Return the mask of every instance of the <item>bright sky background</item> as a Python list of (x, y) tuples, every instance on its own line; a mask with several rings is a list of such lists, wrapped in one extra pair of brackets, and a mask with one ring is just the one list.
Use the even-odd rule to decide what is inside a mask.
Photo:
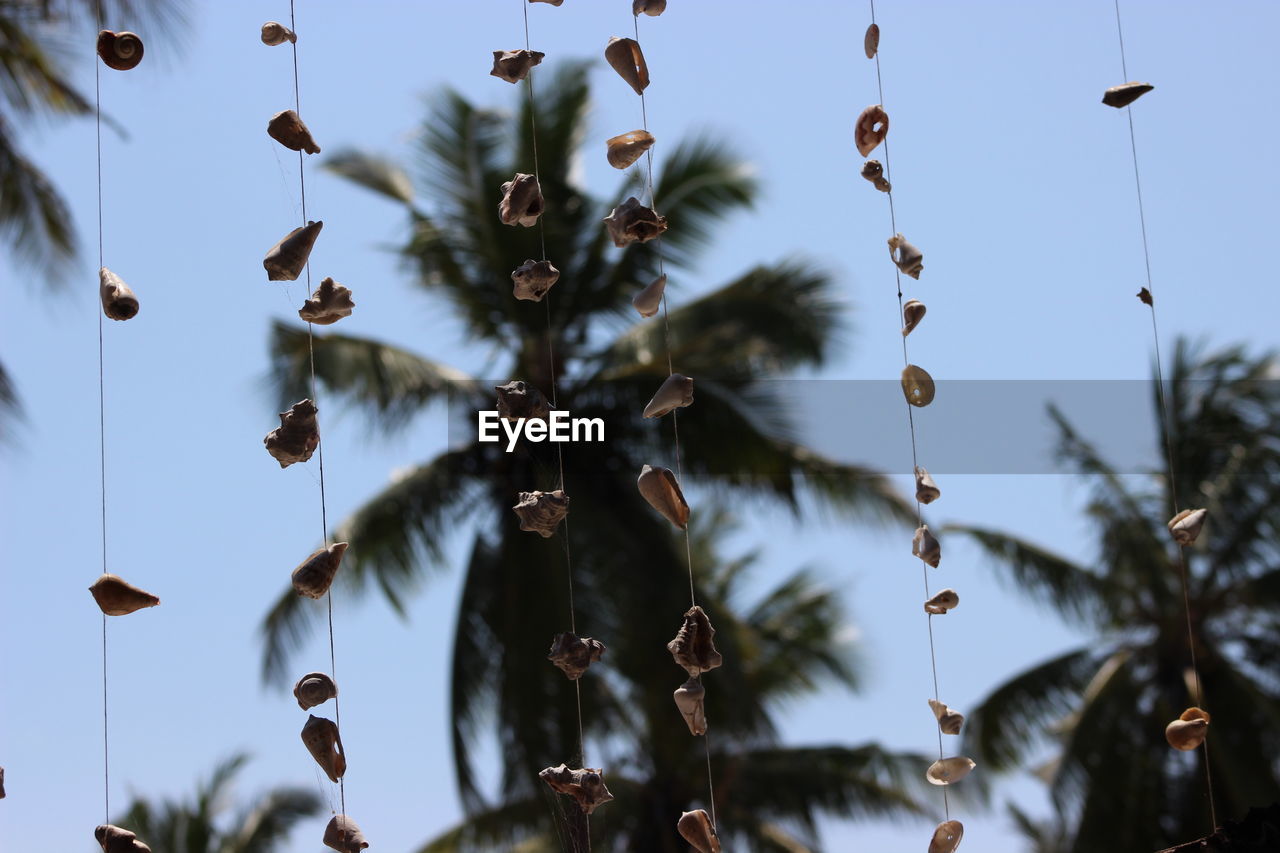
[[(103, 69), (104, 108), (131, 132), (127, 141), (104, 129), (106, 262), (139, 292), (141, 314), (106, 329), (110, 568), (163, 598), (163, 606), (110, 623), (113, 813), (133, 794), (185, 796), (222, 756), (241, 749), (254, 753), (241, 793), (289, 782), (331, 790), (298, 741), (304, 717), (287, 692), (259, 686), (257, 623), (320, 532), (315, 463), (280, 470), (261, 447), (278, 409), (265, 387), (267, 330), (274, 317), (294, 317), (305, 287), (264, 281), (262, 254), (299, 219), (295, 158), (264, 134), (271, 113), (293, 106), (289, 51), (259, 43), (261, 22), (288, 17), (288, 2), (195, 2), (192, 29), (181, 47), (148, 36), (145, 63), (127, 75)], [(912, 359), (941, 379), (1138, 379), (1147, 377), (1151, 348), (1147, 310), (1133, 297), (1144, 279), (1125, 116), (1098, 103), (1104, 88), (1122, 81), (1111, 0), (964, 2), (881, 0), (878, 10), (899, 228), (925, 252), (925, 275), (907, 291), (927, 302), (930, 314), (910, 340)], [(71, 294), (54, 296), (1, 256), (0, 356), (16, 378), (29, 415), (18, 446), (2, 451), (3, 593), (0, 602), (0, 752), (10, 795), (0, 808), (0, 848), (86, 850), (102, 812), (99, 615), (85, 589), (99, 573), (94, 137), (91, 120), (27, 128), (22, 141), (70, 200), (84, 249)], [(672, 281), (674, 305), (761, 263), (800, 253), (834, 272), (851, 308), (850, 333), (823, 378), (895, 379), (901, 367), (886, 204), (859, 176), (852, 121), (876, 97), (874, 65), (861, 55), (867, 4), (832, 0), (672, 0), (665, 16), (640, 22), (653, 79), (648, 102), (657, 155), (695, 129), (720, 135), (755, 166), (765, 190), (758, 211), (732, 219), (695, 273)], [(1165, 343), (1182, 334), (1270, 347), (1280, 306), (1271, 255), (1280, 182), (1276, 159), (1277, 3), (1126, 2), (1124, 8), (1130, 75), (1158, 87), (1134, 108), (1158, 306)], [(377, 600), (335, 602), (349, 809), (379, 850), (407, 851), (459, 817), (447, 747), (445, 664), (459, 574), (448, 571), (427, 583), (403, 625)], [(524, 46), (520, 2), (303, 2), (299, 11), (303, 115), (327, 153), (352, 144), (404, 156), (426, 92), (449, 84), (481, 104), (509, 108), (523, 92), (488, 75), (491, 50)], [(761, 519), (733, 545), (767, 548), (762, 584), (805, 562), (843, 591), (865, 664), (862, 694), (827, 693), (787, 710), (791, 743), (864, 742), (928, 751), (935, 740), (926, 641), (910, 535), (830, 522), (801, 529), (782, 514)], [(489, 353), (464, 345), (461, 326), (411, 285), (384, 248), (404, 239), (402, 211), (315, 169), (325, 155), (308, 160), (308, 212), (326, 222), (312, 266), (353, 288), (358, 310), (339, 330), (389, 339), (468, 370), (482, 371)], [(1048, 613), (1013, 596), (969, 547), (944, 539), (946, 556), (934, 582), (958, 588), (964, 604), (937, 626), (943, 700), (965, 711), (999, 681), (1081, 639)], [(1085, 493), (1069, 477), (972, 475), (939, 478), (944, 494), (928, 518), (1002, 526), (1087, 560), (1093, 537), (1077, 511)], [(436, 411), (389, 441), (323, 402), (329, 511), (340, 519), (386, 483), (394, 468), (430, 457), (445, 445), (445, 417)], [(600, 55), (609, 36), (630, 34), (629, 0), (570, 0), (530, 6), (533, 47), (556, 59)], [(639, 125), (639, 100), (600, 62), (582, 175), (594, 195), (611, 198), (622, 177), (604, 163), (604, 138)], [(827, 849), (919, 853), (933, 821), (899, 825), (830, 823)], [(964, 815), (968, 849), (1005, 853), (1023, 849), (1002, 808), (985, 817)], [(1039, 814), (1047, 808), (1039, 782), (1021, 774), (998, 789)], [(947, 425), (927, 409), (919, 417), (922, 460)], [(289, 851), (317, 851), (325, 818), (303, 825)], [(297, 674), (328, 665), (318, 641), (295, 661)], [(91, 93), (94, 67), (84, 60), (74, 78)], [(992, 422), (987, 443), (1012, 440)]]

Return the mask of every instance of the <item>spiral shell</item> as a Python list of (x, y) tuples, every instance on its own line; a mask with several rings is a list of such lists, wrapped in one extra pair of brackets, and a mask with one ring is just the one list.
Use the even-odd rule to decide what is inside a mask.
[(932, 763), (926, 773), (926, 779), (931, 784), (941, 786), (949, 785), (961, 780), (976, 767), (976, 762), (966, 757), (952, 757), (940, 759)]
[(904, 337), (910, 334), (919, 324), (925, 315), (927, 310), (925, 305), (918, 300), (910, 299), (903, 307), (903, 326), (902, 333)]
[(668, 376), (643, 411), (643, 418), (656, 418), (661, 417), (677, 408), (690, 406), (693, 401), (693, 379), (684, 375), (673, 373)]
[(632, 300), (633, 306), (642, 317), (653, 317), (660, 308), (668, 277), (664, 274), (658, 277), (638, 293)]
[(699, 810), (684, 812), (678, 822), (677, 827), (679, 834), (699, 853), (721, 853), (721, 846), (714, 826), (705, 810)]
[(688, 523), (690, 510), (674, 473), (668, 468), (655, 468), (646, 464), (638, 478), (637, 485), (642, 497), (676, 527), (684, 530)]
[(700, 606), (694, 605), (684, 614), (683, 623), (675, 637), (666, 645), (677, 664), (685, 669), (691, 678), (696, 678), (703, 673), (722, 666), (723, 658), (714, 645), (715, 630), (712, 626), (705, 612)]
[(926, 469), (920, 466), (915, 466), (916, 498), (919, 502), (926, 505), (939, 498), (941, 493), (935, 482)]
[(297, 39), (296, 33), (279, 22), (269, 21), (262, 25), (261, 32), (261, 39), (264, 44), (270, 46), (277, 46), (285, 42), (296, 43)]
[(933, 401), (936, 389), (934, 381), (930, 375), (923, 369), (915, 365), (908, 365), (901, 374), (901, 383), (904, 394), (908, 403), (914, 406), (921, 407), (927, 406)]
[(1198, 707), (1192, 707), (1187, 709), (1180, 715), (1179, 719), (1172, 722), (1166, 727), (1165, 735), (1169, 744), (1176, 749), (1183, 751), (1190, 751), (1199, 747), (1205, 740), (1210, 720), (1209, 714)]
[(943, 734), (958, 735), (964, 722), (964, 715), (950, 708), (945, 703), (929, 698), (928, 703), (938, 722), (940, 730)]
[(539, 777), (550, 787), (557, 792), (572, 797), (578, 804), (585, 814), (591, 814), (595, 808), (614, 799), (604, 782), (601, 769), (593, 768), (570, 769), (567, 765), (562, 764), (555, 767), (549, 767), (539, 772)]
[(109, 30), (101, 30), (97, 40), (97, 53), (107, 66), (116, 70), (125, 71), (135, 68), (142, 60), (144, 52), (143, 42), (137, 34), (129, 31), (114, 32)]
[(900, 232), (893, 237), (889, 238), (888, 243), (891, 259), (902, 273), (918, 280), (923, 268), (923, 252), (906, 240)]
[(886, 113), (880, 105), (872, 105), (865, 108), (856, 120), (855, 127), (855, 144), (861, 156), (866, 157), (886, 138), (889, 126), (889, 119)]
[(681, 687), (674, 691), (673, 698), (691, 733), (695, 736), (700, 736), (706, 734), (707, 728), (705, 713), (705, 689), (697, 679), (690, 677)]
[(323, 843), (328, 847), (341, 853), (356, 853), (370, 846), (359, 827), (351, 818), (344, 814), (339, 814), (332, 817), (326, 827), (323, 838)]
[(914, 534), (912, 545), (912, 554), (934, 568), (939, 567), (941, 554), (940, 544), (929, 530), (927, 525), (921, 525)]
[(338, 689), (330, 676), (322, 672), (310, 672), (299, 679), (293, 690), (293, 694), (302, 710), (307, 710), (320, 705), (338, 695)]
[(957, 820), (948, 820), (939, 824), (935, 830), (928, 848), (928, 853), (953, 853), (958, 848), (963, 837), (963, 824)]
[(1207, 515), (1207, 509), (1186, 509), (1181, 511), (1167, 523), (1169, 531), (1177, 544), (1185, 546), (1194, 544), (1200, 533)]
[(322, 598), (328, 591), (340, 566), (343, 555), (348, 547), (348, 543), (338, 542), (315, 551), (294, 570), (291, 576), (291, 582), (296, 592), (300, 595), (315, 599)]

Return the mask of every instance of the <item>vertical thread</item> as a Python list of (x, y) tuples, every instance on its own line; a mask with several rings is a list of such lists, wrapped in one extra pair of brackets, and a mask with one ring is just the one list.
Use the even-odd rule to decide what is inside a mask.
[[(97, 313), (99, 420), (101, 535), (102, 574), (108, 573), (105, 419), (105, 375), (103, 310), (100, 304)], [(95, 105), (97, 209), (99, 268), (104, 268), (104, 240), (101, 113), (101, 59), (95, 55), (92, 59), (95, 71)], [(104, 611), (102, 618), (102, 703), (103, 719), (104, 823), (110, 822), (108, 683), (107, 615)], [(103, 17), (102, 0), (96, 0), (96, 17), (99, 31), (103, 30)]]

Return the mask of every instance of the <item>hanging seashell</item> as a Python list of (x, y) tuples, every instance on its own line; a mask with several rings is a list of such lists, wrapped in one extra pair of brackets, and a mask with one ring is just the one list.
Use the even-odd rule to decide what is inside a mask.
[(276, 113), (270, 120), (267, 129), (269, 136), (287, 148), (294, 151), (304, 151), (309, 154), (317, 154), (321, 152), (321, 148), (315, 141), (306, 125), (295, 111), (291, 109)]
[(351, 315), (355, 306), (350, 290), (330, 277), (326, 277), (322, 281), (318, 289), (304, 302), (304, 306), (298, 311), (300, 318), (307, 322), (319, 325), (331, 325), (341, 319)]
[(518, 502), (513, 508), (520, 520), (520, 529), (524, 531), (536, 532), (545, 538), (551, 538), (559, 524), (568, 515), (570, 499), (562, 489), (549, 492), (538, 491), (528, 492), (520, 492)]
[(558, 280), (561, 272), (548, 260), (536, 261), (528, 258), (522, 265), (512, 272), (511, 277), (514, 283), (513, 292), (515, 298), (525, 301), (540, 301)]
[(866, 157), (886, 138), (889, 127), (889, 119), (886, 113), (880, 105), (872, 105), (864, 109), (857, 119), (855, 125), (855, 144), (861, 156)]
[(964, 715), (950, 708), (945, 703), (929, 698), (928, 703), (938, 722), (940, 730), (943, 734), (958, 735), (964, 722)]
[(625, 169), (637, 161), (655, 142), (655, 138), (646, 130), (635, 130), (611, 138), (606, 141), (607, 149), (607, 159), (610, 165), (617, 169)]
[(600, 661), (607, 648), (600, 641), (590, 638), (579, 638), (575, 633), (562, 633), (555, 635), (548, 657), (570, 680), (578, 680), (587, 670), (591, 663)]
[(322, 672), (310, 672), (299, 679), (293, 690), (293, 694), (302, 710), (307, 710), (320, 705), (338, 695), (338, 689), (330, 676)]
[(107, 824), (97, 826), (94, 831), (94, 836), (104, 853), (151, 853), (151, 848), (137, 838), (135, 833), (114, 825)]
[(643, 418), (656, 418), (661, 417), (677, 408), (690, 406), (693, 401), (693, 379), (682, 374), (670, 374), (643, 410)]
[(936, 390), (934, 380), (926, 371), (916, 365), (908, 365), (901, 374), (901, 383), (907, 402), (912, 405), (919, 407), (927, 406), (933, 401)]
[(1191, 545), (1195, 543), (1200, 533), (1207, 514), (1207, 509), (1187, 509), (1181, 511), (1166, 524), (1176, 543), (1182, 546)]
[(515, 83), (525, 79), (532, 68), (540, 64), (545, 56), (543, 52), (522, 49), (507, 51), (497, 50), (493, 51), (493, 68), (489, 74), (511, 83)]
[(338, 814), (331, 818), (326, 827), (323, 838), (323, 843), (328, 847), (341, 853), (356, 853), (370, 846), (359, 827), (351, 818), (344, 814)]
[(340, 566), (343, 555), (349, 546), (347, 542), (337, 542), (315, 551), (292, 572), (291, 581), (296, 593), (314, 599), (322, 598), (328, 591)]
[(551, 407), (538, 389), (520, 380), (514, 380), (502, 386), (495, 386), (497, 397), (496, 408), (500, 417), (507, 420), (529, 419), (546, 420)]
[(105, 615), (118, 616), (125, 615), (160, 604), (159, 598), (125, 581), (117, 575), (107, 573), (100, 576), (92, 586), (88, 588), (100, 609)]
[(937, 760), (931, 764), (926, 773), (926, 779), (932, 784), (942, 786), (950, 785), (961, 780), (972, 770), (976, 767), (976, 763), (967, 757), (951, 757)]
[(1102, 103), (1119, 109), (1127, 106), (1146, 93), (1154, 89), (1153, 85), (1145, 83), (1130, 82), (1108, 88), (1104, 93)]
[(916, 501), (926, 505), (939, 498), (941, 493), (936, 484), (925, 468), (916, 465), (915, 469)]
[(323, 225), (322, 221), (309, 222), (305, 226), (293, 229), (269, 251), (262, 262), (270, 281), (295, 281), (306, 266), (310, 254)]
[(701, 809), (689, 812), (684, 812), (678, 822), (677, 827), (679, 834), (699, 853), (721, 853), (721, 846), (715, 829), (706, 811)]
[(105, 316), (115, 321), (124, 321), (136, 316), (139, 310), (139, 301), (134, 293), (119, 276), (105, 267), (100, 267), (100, 298)]
[(655, 279), (631, 300), (633, 305), (642, 317), (650, 317), (656, 315), (661, 305), (668, 277), (664, 274)]
[(532, 227), (543, 212), (545, 205), (538, 180), (534, 175), (517, 173), (511, 181), (502, 184), (501, 189), (503, 196), (498, 208), (501, 222), (506, 225)]
[(554, 6), (560, 6), (565, 0), (529, 0), (530, 3), (537, 2), (549, 3)]
[(665, 11), (667, 4), (667, 0), (633, 0), (633, 16), (637, 16), (642, 13), (651, 16), (659, 16)]
[(877, 190), (887, 193), (891, 192), (892, 188), (891, 183), (883, 176), (883, 166), (878, 160), (870, 159), (865, 162), (860, 174), (865, 179), (871, 182)]
[(683, 529), (687, 526), (690, 510), (674, 474), (669, 468), (655, 468), (645, 464), (637, 481), (638, 489), (647, 502), (679, 529)]
[(269, 454), (279, 462), (281, 469), (295, 463), (308, 461), (319, 444), (319, 437), (316, 407), (310, 399), (305, 399), (293, 405), (288, 412), (280, 413), (281, 426), (268, 433), (264, 440), (264, 444)]
[(0, 799), (4, 799), (6, 795), (4, 787), (4, 768), (0, 765)]
[(963, 824), (957, 820), (948, 820), (939, 824), (935, 830), (928, 849), (928, 853), (953, 853), (958, 848), (963, 837)]
[(296, 44), (297, 40), (296, 33), (282, 24), (274, 21), (270, 21), (263, 24), (261, 30), (261, 39), (264, 44), (270, 46), (277, 46), (287, 41)]
[(1146, 287), (1142, 287), (1137, 295), (1141, 302), (1149, 306), (1153, 306), (1153, 297), (1150, 291)]
[(631, 87), (638, 95), (642, 95), (650, 80), (646, 62), (638, 42), (630, 38), (611, 37), (604, 53), (607, 62)]
[(338, 782), (346, 772), (347, 765), (337, 725), (331, 720), (310, 715), (301, 732), (301, 737), (305, 746), (317, 763), (332, 782)]
[(905, 239), (900, 232), (888, 240), (888, 244), (891, 258), (900, 271), (914, 279), (918, 280), (923, 268), (923, 253)]
[(927, 525), (921, 525), (914, 534), (912, 545), (912, 554), (934, 568), (939, 567), (941, 552), (939, 543), (929, 530)]
[(910, 334), (922, 320), (925, 315), (927, 310), (925, 304), (917, 300), (911, 298), (903, 307), (903, 326), (902, 333), (904, 337)]
[(115, 32), (105, 29), (99, 32), (97, 43), (97, 53), (105, 64), (112, 69), (123, 71), (134, 69), (141, 61), (144, 53), (144, 46), (140, 37), (135, 33), (128, 31)]
[(667, 644), (667, 649), (671, 652), (676, 663), (685, 669), (693, 678), (722, 665), (723, 658), (714, 645), (715, 631), (705, 613), (700, 606), (694, 605), (684, 615), (684, 621), (675, 638)]
[(623, 204), (616, 207), (604, 221), (615, 246), (621, 248), (636, 242), (646, 242), (658, 236), (667, 230), (667, 219), (658, 215), (650, 208), (643, 206), (637, 198), (631, 196)]
[(1203, 743), (1207, 735), (1207, 730), (1210, 720), (1209, 714), (1198, 707), (1192, 707), (1187, 709), (1180, 715), (1179, 719), (1172, 722), (1166, 727), (1165, 733), (1166, 739), (1173, 748), (1183, 751), (1195, 750)]
[(864, 53), (868, 59), (873, 59), (877, 54), (880, 34), (880, 30), (877, 24), (873, 22), (868, 27), (864, 35)]
[(681, 687), (674, 691), (673, 698), (691, 733), (696, 736), (704, 735), (707, 730), (704, 701), (705, 697), (705, 690), (701, 683), (695, 678), (691, 677)]
[(570, 796), (576, 801), (584, 813), (591, 814), (595, 808), (614, 799), (606, 786), (602, 777), (602, 770), (590, 768), (569, 769), (564, 763), (555, 767), (547, 767), (539, 773), (539, 777), (556, 792)]
[(934, 615), (945, 615), (948, 611), (957, 607), (959, 603), (959, 597), (955, 590), (948, 588), (940, 591), (924, 603), (925, 612)]

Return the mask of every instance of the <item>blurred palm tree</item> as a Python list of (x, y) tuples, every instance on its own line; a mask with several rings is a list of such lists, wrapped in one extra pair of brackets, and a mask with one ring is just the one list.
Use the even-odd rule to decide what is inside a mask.
[(968, 534), (993, 558), (1023, 593), (1095, 632), (1095, 641), (1024, 671), (994, 690), (969, 718), (965, 747), (989, 769), (1015, 770), (1047, 736), (1060, 750), (1043, 772), (1050, 785), (1060, 825), (1072, 828), (1065, 849), (1098, 853), (1156, 849), (1207, 835), (1210, 825), (1205, 779), (1206, 750), (1178, 753), (1165, 743), (1164, 727), (1195, 700), (1179, 559), (1165, 524), (1177, 507), (1207, 507), (1210, 517), (1196, 545), (1187, 549), (1190, 619), (1206, 706), (1212, 715), (1208, 753), (1218, 820), (1241, 817), (1250, 805), (1264, 805), (1280, 798), (1280, 681), (1276, 675), (1280, 657), (1280, 393), (1274, 354), (1251, 357), (1238, 347), (1207, 355), (1179, 340), (1167, 388), (1168, 418), (1157, 403), (1157, 450), (1164, 459), (1166, 426), (1177, 477), (1177, 495), (1162, 472), (1125, 477), (1054, 409), (1050, 411), (1059, 431), (1058, 457), (1093, 486), (1087, 513), (1097, 533), (1098, 555), (1091, 565), (1078, 564), (1009, 533), (973, 527), (952, 528)]

